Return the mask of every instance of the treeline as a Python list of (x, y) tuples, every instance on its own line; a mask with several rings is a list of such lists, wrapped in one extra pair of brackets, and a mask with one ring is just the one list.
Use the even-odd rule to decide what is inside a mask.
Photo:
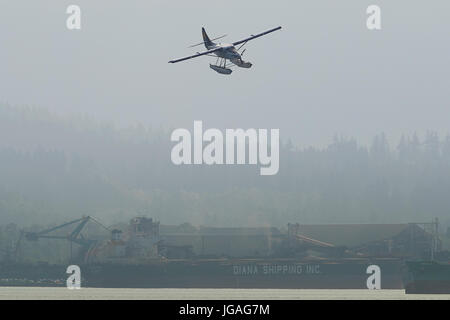
[(444, 225), (450, 223), (450, 136), (442, 137), (432, 131), (423, 136), (405, 136), (394, 145), (382, 134), (375, 136), (370, 146), (359, 145), (355, 139), (335, 137), (326, 148), (296, 148), (285, 136), (280, 150), (280, 172), (274, 176), (259, 176), (258, 166), (174, 166), (170, 159), (170, 131), (139, 126), (127, 129), (119, 129), (81, 117), (67, 119), (42, 111), (0, 105), (0, 225), (12, 223), (18, 226), (46, 225), (59, 223), (85, 215), (93, 215), (107, 224), (123, 222), (136, 215), (147, 215), (158, 219), (165, 224), (177, 224), (189, 222), (195, 225), (234, 226), (257, 226), (266, 225), (283, 226), (289, 222), (310, 223), (384, 223), (430, 221), (435, 217), (440, 218)]

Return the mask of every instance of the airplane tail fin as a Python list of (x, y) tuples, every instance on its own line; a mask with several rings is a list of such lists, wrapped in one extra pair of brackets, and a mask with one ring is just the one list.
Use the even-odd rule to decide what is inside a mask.
[(213, 45), (213, 43), (208, 36), (204, 28), (202, 28), (202, 34), (204, 43), (206, 48), (208, 48), (208, 47)]

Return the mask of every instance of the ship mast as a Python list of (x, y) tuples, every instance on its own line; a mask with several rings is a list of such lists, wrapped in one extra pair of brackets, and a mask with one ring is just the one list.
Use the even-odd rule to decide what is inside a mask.
[(439, 222), (437, 216), (432, 224), (433, 229), (431, 247), (431, 261), (434, 261), (435, 253), (438, 249), (438, 239), (439, 241), (438, 226)]

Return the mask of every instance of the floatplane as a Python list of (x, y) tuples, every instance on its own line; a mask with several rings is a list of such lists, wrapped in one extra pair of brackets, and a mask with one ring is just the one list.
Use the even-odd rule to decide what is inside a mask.
[(207, 50), (202, 52), (198, 52), (193, 55), (169, 61), (169, 63), (176, 63), (202, 56), (212, 56), (217, 58), (217, 59), (215, 64), (210, 64), (210, 68), (219, 73), (228, 75), (232, 73), (230, 67), (235, 66), (248, 69), (252, 67), (252, 63), (244, 61), (242, 57), (246, 49), (242, 49), (248, 42), (252, 40), (268, 34), (281, 29), (282, 27), (280, 26), (269, 30), (232, 43), (218, 43), (212, 42), (226, 36), (226, 35), (216, 38), (210, 39), (205, 30), (205, 28), (202, 29), (203, 42), (190, 46), (193, 47), (201, 45), (205, 46)]

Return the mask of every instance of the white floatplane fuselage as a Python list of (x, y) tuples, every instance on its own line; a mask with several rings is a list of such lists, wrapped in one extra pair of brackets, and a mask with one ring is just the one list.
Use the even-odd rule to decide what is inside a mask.
[(245, 68), (249, 68), (253, 65), (249, 62), (247, 62), (243, 61), (241, 54), (237, 51), (234, 45), (230, 44), (216, 44), (214, 43), (210, 45), (205, 44), (205, 46), (208, 50), (212, 50), (221, 48), (221, 49), (213, 52), (217, 57), (226, 60), (230, 60), (231, 62), (239, 67)]

